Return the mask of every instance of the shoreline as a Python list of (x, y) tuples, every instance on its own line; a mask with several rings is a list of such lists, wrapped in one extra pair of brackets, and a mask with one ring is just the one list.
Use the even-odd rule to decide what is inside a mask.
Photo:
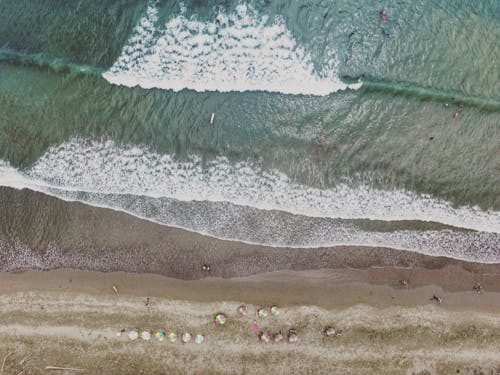
[[(46, 366), (84, 369), (83, 374), (135, 375), (140, 374), (235, 374), (290, 373), (290, 369), (302, 374), (346, 374), (455, 373), (500, 373), (500, 364), (495, 346), (500, 339), (500, 264), (481, 264), (393, 249), (356, 246), (341, 246), (329, 248), (275, 248), (222, 240), (146, 221), (121, 212), (65, 201), (32, 191), (0, 188), (0, 202), (5, 213), (0, 223), (0, 362), (6, 357), (4, 373), (47, 374)], [(128, 340), (126, 332), (134, 329), (206, 335), (204, 345)], [(300, 343), (261, 343), (251, 325), (256, 320), (260, 331), (271, 332), (297, 330)], [(257, 309), (275, 304), (282, 308), (279, 316), (261, 320), (256, 316)], [(324, 327), (332, 324), (343, 333), (330, 340), (321, 333)], [(214, 326), (213, 315), (218, 312), (228, 313), (228, 323), (224, 327)], [(247, 317), (239, 317), (235, 309), (244, 303), (250, 311)], [(472, 289), (481, 284), (481, 294)], [(442, 298), (440, 305), (432, 297)]]
[[(475, 263), (443, 257), (436, 257), (414, 252), (379, 247), (357, 246), (344, 246), (309, 248), (276, 247), (246, 244), (241, 242), (222, 240), (188, 231), (154, 223), (114, 210), (94, 207), (76, 202), (67, 202), (44, 194), (23, 189), (0, 188), (0, 202), (5, 213), (0, 223), (0, 271), (13, 271), (25, 269), (41, 269), (45, 270), (65, 268), (104, 272), (116, 272), (149, 273), (182, 279), (199, 279), (207, 277), (233, 278), (284, 270), (301, 271), (323, 269), (339, 269), (343, 268), (362, 269), (382, 267), (441, 269), (447, 266), (456, 266), (479, 276), (500, 271), (500, 263)], [(210, 266), (210, 271), (204, 270), (204, 266)]]

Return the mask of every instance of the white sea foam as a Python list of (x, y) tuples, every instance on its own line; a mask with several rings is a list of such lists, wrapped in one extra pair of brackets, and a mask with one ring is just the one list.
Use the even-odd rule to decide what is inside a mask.
[(199, 21), (181, 14), (171, 19), (164, 25), (158, 25), (158, 11), (153, 3), (147, 8), (147, 13), (139, 22), (117, 61), (103, 76), (111, 83), (134, 87), (171, 89), (175, 91), (187, 88), (199, 91), (265, 91), (298, 94), (326, 95), (332, 92), (348, 88), (357, 89), (361, 84), (346, 85), (338, 77), (337, 71), (338, 63), (333, 48), (329, 49), (330, 60), (324, 63), (320, 72), (315, 68), (310, 55), (296, 41), (282, 19), (278, 18), (271, 20), (266, 16), (261, 16), (253, 9), (241, 3), (232, 14), (219, 13), (214, 20), (209, 22)]
[[(455, 208), (443, 201), (405, 191), (385, 191), (372, 189), (366, 186), (354, 187), (339, 185), (332, 189), (322, 190), (295, 183), (279, 171), (267, 171), (252, 163), (241, 162), (233, 164), (223, 157), (203, 165), (197, 156), (186, 162), (176, 161), (172, 156), (153, 153), (137, 147), (121, 148), (110, 142), (89, 142), (74, 140), (47, 151), (33, 167), (23, 173), (0, 162), (0, 185), (37, 190), (68, 200), (82, 201), (92, 205), (117, 209), (159, 223), (187, 229), (220, 238), (267, 245), (308, 247), (342, 245), (360, 245), (383, 246), (415, 251), (422, 253), (480, 262), (500, 262), (500, 213), (468, 207)], [(338, 221), (342, 219), (411, 220), (433, 221), (464, 228), (475, 229), (483, 232), (460, 232), (448, 230), (400, 230), (389, 232), (365, 231), (352, 222)]]
[(500, 212), (484, 211), (477, 207), (463, 207), (455, 208), (445, 201), (402, 190), (385, 191), (363, 186), (352, 187), (343, 183), (331, 189), (319, 189), (292, 182), (286, 175), (275, 170), (265, 170), (250, 162), (232, 163), (222, 156), (204, 164), (199, 157), (194, 156), (188, 161), (178, 162), (170, 155), (161, 155), (138, 147), (120, 148), (112, 142), (87, 142), (74, 140), (48, 150), (26, 174), (33, 179), (53, 185), (80, 191), (137, 195), (172, 198), (183, 201), (193, 201), (230, 202), (237, 205), (248, 206), (264, 210), (277, 210), (306, 216), (351, 219), (361, 218), (380, 220), (412, 220), (433, 221), (464, 228), (500, 233)]

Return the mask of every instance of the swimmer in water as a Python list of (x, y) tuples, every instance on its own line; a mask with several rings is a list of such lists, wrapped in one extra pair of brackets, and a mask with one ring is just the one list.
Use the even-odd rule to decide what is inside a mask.
[(387, 20), (387, 14), (385, 10), (382, 10), (380, 14), (382, 20), (385, 21)]
[(391, 38), (391, 37), (390, 33), (388, 29), (384, 28), (383, 30), (382, 28), (382, 32), (385, 37), (390, 38)]

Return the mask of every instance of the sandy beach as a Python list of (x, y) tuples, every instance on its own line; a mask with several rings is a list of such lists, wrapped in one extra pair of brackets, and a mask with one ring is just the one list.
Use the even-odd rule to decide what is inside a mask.
[[(411, 278), (406, 286), (399, 283), (402, 269), (371, 269), (363, 271), (343, 270), (326, 270), (299, 272), (278, 272), (234, 279), (209, 278), (204, 280), (184, 281), (153, 275), (118, 273), (99, 273), (67, 270), (6, 273), (0, 274), (0, 359), (6, 358), (3, 374), (45, 374), (47, 366), (78, 368), (85, 374), (258, 374), (269, 372), (307, 374), (452, 374), (497, 374), (500, 369), (498, 346), (500, 339), (500, 294), (498, 289), (475, 293), (466, 282), (456, 284), (452, 292), (442, 278), (425, 270), (414, 269), (415, 282), (425, 275), (426, 285), (415, 286)], [(205, 334), (206, 340), (203, 344), (132, 341), (125, 336), (131, 329), (199, 334)], [(251, 327), (256, 319), (260, 330), (274, 332), (296, 328), (299, 338), (298, 343), (261, 343)], [(279, 316), (258, 319), (256, 309), (276, 304), (281, 308)], [(466, 281), (466, 270), (448, 268), (438, 273)], [(341, 336), (331, 338), (323, 336), (322, 328), (330, 324), (342, 332)], [(216, 326), (212, 320), (217, 311), (229, 315), (225, 326)], [(241, 304), (248, 306), (248, 315), (242, 318), (235, 309)], [(434, 294), (443, 299), (442, 305), (430, 299)]]
[(500, 87), (498, 77), (499, 0), (328, 1), (294, 0), (126, 0), (62, 1), (0, 0), (0, 375), (500, 375)]
[[(54, 372), (74, 374), (74, 370), (47, 370), (47, 366), (78, 369), (84, 374), (258, 374), (270, 372), (281, 374), (451, 374), (497, 374), (500, 370), (499, 350), (500, 334), (500, 265), (475, 263), (393, 249), (362, 246), (342, 246), (327, 248), (276, 248), (223, 240), (157, 224), (120, 212), (62, 200), (32, 191), (1, 188), (3, 214), (0, 235), (0, 307), (0, 361), (5, 360), (1, 374), (44, 374)], [(158, 342), (127, 339), (127, 333), (133, 329), (206, 335), (204, 344)], [(263, 331), (273, 334), (281, 330), (285, 336), (289, 329), (297, 329), (298, 343), (261, 343), (258, 334)], [(282, 309), (279, 316), (258, 319), (256, 310), (276, 304)], [(330, 324), (343, 333), (337, 337), (325, 337), (321, 331)], [(227, 313), (228, 323), (217, 327), (212, 320), (217, 312)], [(235, 309), (242, 304), (248, 306), (248, 316), (240, 317)], [(441, 304), (434, 300), (433, 295), (442, 298)], [(252, 326), (254, 320), (259, 326), (255, 332)]]
[[(278, 247), (253, 245), (235, 241), (223, 240), (185, 230), (162, 225), (111, 209), (95, 207), (76, 202), (70, 202), (26, 189), (18, 190), (10, 188), (0, 187), (0, 202), (3, 214), (0, 220), (0, 271), (14, 271), (26, 269), (46, 269), (66, 268), (108, 272), (117, 271), (158, 274), (179, 279), (198, 279), (206, 277), (239, 277), (282, 270), (292, 270), (296, 271), (335, 268), (364, 269), (370, 267), (426, 268), (438, 270), (448, 265), (453, 265), (463, 268), (480, 277), (498, 269), (497, 265), (468, 262), (445, 257), (438, 257), (397, 249), (363, 246), (344, 246), (309, 248)], [(449, 281), (450, 287), (461, 281), (453, 277)], [(403, 228), (409, 224), (404, 221), (396, 224)], [(203, 265), (210, 265), (210, 271), (203, 270)]]

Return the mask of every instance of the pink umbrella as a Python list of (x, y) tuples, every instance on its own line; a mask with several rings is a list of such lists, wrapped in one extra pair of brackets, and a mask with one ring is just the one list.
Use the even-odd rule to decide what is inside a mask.
[(264, 331), (265, 332), (261, 332), (260, 337), (261, 342), (265, 343), (265, 344), (269, 343), (271, 335), (270, 337), (270, 334), (268, 332)]

